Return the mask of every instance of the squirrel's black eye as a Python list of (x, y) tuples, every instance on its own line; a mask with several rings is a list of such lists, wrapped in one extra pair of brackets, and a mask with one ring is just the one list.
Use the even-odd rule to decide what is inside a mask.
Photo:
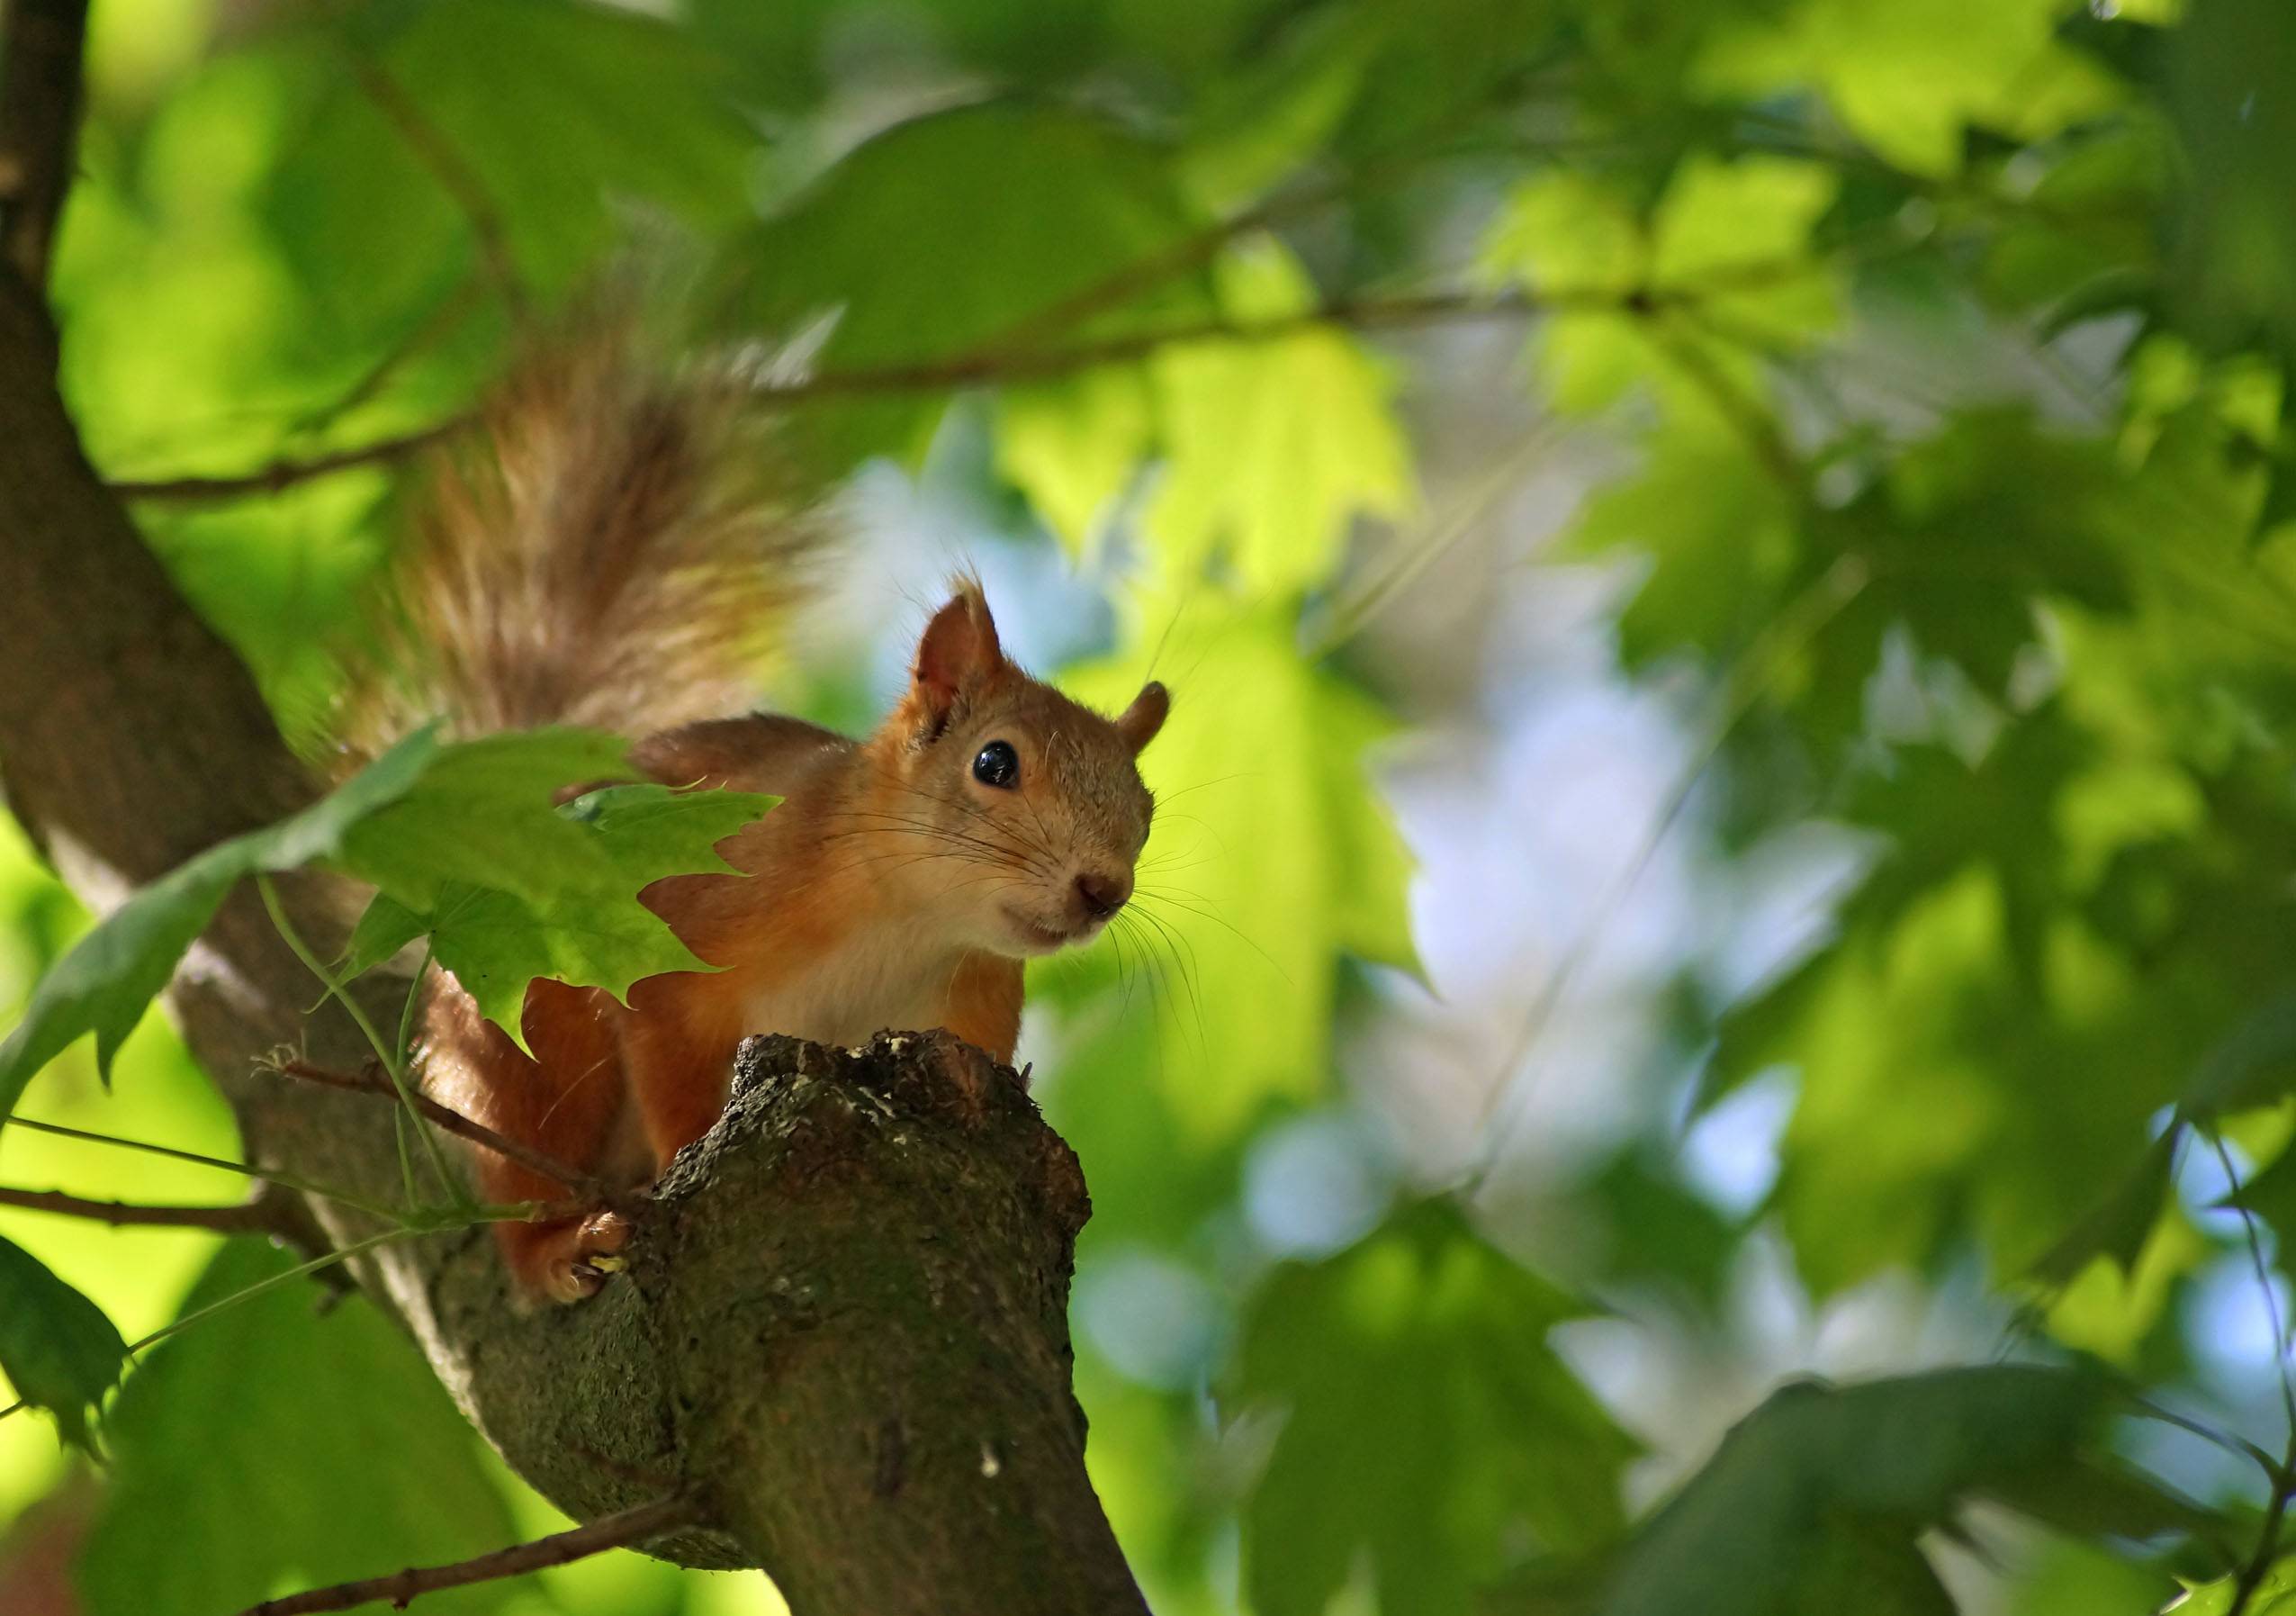
[(972, 770), (974, 777), (982, 783), (1000, 790), (1010, 790), (1018, 786), (1020, 769), (1019, 759), (1013, 747), (1004, 740), (992, 740), (982, 748), (975, 758)]

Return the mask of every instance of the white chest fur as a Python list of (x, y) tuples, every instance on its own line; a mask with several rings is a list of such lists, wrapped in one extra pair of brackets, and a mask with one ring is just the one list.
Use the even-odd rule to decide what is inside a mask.
[(922, 1030), (943, 1024), (950, 984), (963, 955), (942, 947), (927, 947), (914, 931), (878, 930), (851, 937), (772, 988), (752, 997), (744, 1006), (744, 1034), (779, 1033), (836, 1046), (860, 1045), (880, 1030)]

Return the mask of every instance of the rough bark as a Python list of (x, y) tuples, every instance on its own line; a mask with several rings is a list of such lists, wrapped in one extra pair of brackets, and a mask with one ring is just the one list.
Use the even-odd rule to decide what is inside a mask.
[[(633, 1270), (589, 1305), (519, 1313), (483, 1231), (388, 1246), (360, 1265), (360, 1281), (401, 1317), (462, 1406), (525, 1476), (575, 1515), (589, 1517), (693, 1484), (717, 1522), (655, 1547), (687, 1564), (764, 1566), (801, 1613), (1144, 1611), (1082, 1466), (1083, 1424), (1070, 1389), (1065, 1307), (1072, 1241), (1087, 1208), (1076, 1164), (1009, 1075), (942, 1034), (846, 1055), (778, 1039), (750, 1046), (729, 1117), (675, 1165), (640, 1232)], [(87, 463), (52, 381), (55, 348), (43, 310), (18, 276), (0, 267), (0, 775), (12, 808), (71, 884), (99, 908), (213, 842), (275, 818), (312, 794), (240, 662), (187, 607)], [(256, 1055), (300, 1041), (316, 1063), (350, 1069), (363, 1052), (339, 1014), (303, 1015), (313, 984), (244, 893), (229, 904), (177, 980), (172, 1004), (193, 1049), (235, 1106), (250, 1155), (316, 1181), (387, 1199), (397, 1192), (398, 1160), (387, 1107), (255, 1072)], [(347, 893), (314, 878), (289, 889), (299, 921), (321, 943), (340, 937)], [(323, 1201), (312, 1209), (338, 1241), (366, 1232)]]

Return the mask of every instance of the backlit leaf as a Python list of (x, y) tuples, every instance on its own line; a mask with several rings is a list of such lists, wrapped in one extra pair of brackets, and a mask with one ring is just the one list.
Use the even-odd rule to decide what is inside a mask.
[(707, 969), (636, 895), (656, 879), (690, 873), (734, 873), (714, 848), (777, 803), (779, 799), (719, 790), (682, 792), (650, 783), (601, 788), (546, 815), (582, 844), (582, 859), (560, 868), (558, 881), (536, 898), (500, 886), (453, 879), (440, 883), (429, 901), (418, 908), (403, 888), (387, 889), (374, 899), (353, 935), (352, 964), (370, 965), (427, 934), (438, 965), (453, 972), (486, 1016), (523, 1043), (521, 1014), (527, 986), (536, 977), (603, 989), (620, 998), (635, 980), (662, 972)]
[(1958, 168), (1964, 124), (1977, 122), (2034, 139), (2111, 104), (2116, 91), (2111, 80), (2068, 61), (2050, 37), (2060, 9), (2052, 0), (1941, 0), (1877, 8), (1850, 0), (1803, 0), (1774, 20), (1743, 26), (1719, 38), (1702, 65), (1701, 77), (1710, 87), (1755, 96), (1802, 85), (1821, 89), (1851, 131), (1890, 161), (1917, 174), (1946, 175)]
[(1640, 1530), (1597, 1611), (1600, 1616), (1755, 1616), (1850, 1609), (1925, 1613), (1954, 1609), (1915, 1546), (1916, 1536), (1967, 1494), (1982, 1494), (2059, 1461), (2076, 1449), (2101, 1414), (2102, 1385), (2092, 1376), (2032, 1366), (1996, 1366), (1940, 1372), (1840, 1388), (1805, 1384), (1780, 1390), (1731, 1431), (1712, 1460)]
[(1602, 1543), (1621, 1522), (1618, 1472), (1635, 1449), (1545, 1344), (1550, 1329), (1589, 1310), (1481, 1241), (1446, 1201), (1408, 1205), (1357, 1245), (1322, 1263), (1281, 1268), (1261, 1290), (1245, 1328), (1238, 1395), (1289, 1410), (1266, 1469), (1245, 1510), (1246, 1581), (1255, 1608), (1269, 1616), (1316, 1616), (1361, 1559), (1367, 1560), (1382, 1611), (1402, 1616), (1464, 1611), (1467, 1593), (1535, 1548), (1570, 1554)]
[(93, 1450), (88, 1421), (122, 1375), (127, 1346), (104, 1313), (11, 1241), (0, 1237), (0, 1369), (19, 1399), (52, 1414), (66, 1442)]
[[(91, 1616), (217, 1616), (292, 1589), (455, 1560), (510, 1545), (518, 1536), (473, 1434), (407, 1340), (356, 1295), (321, 1314), (317, 1287), (298, 1281), (230, 1307), (159, 1345), (123, 1390), (107, 1426), (113, 1478), (77, 1559), (77, 1583)], [(290, 1259), (259, 1241), (241, 1239), (224, 1247), (185, 1304), (188, 1313), (282, 1272)], [(425, 1596), (464, 1615), (493, 1610), (522, 1591), (515, 1580)]]
[[(1139, 763), (1161, 806), (1140, 867), (1133, 909), (1083, 961), (1054, 964), (1046, 974), (1083, 971), (1106, 982), (1110, 992), (1151, 991), (1157, 1001), (1157, 1078), (1186, 1131), (1203, 1142), (1233, 1138), (1276, 1096), (1306, 1100), (1325, 1088), (1340, 951), (1407, 966), (1411, 961), (1403, 888), (1409, 862), (1364, 769), (1364, 749), (1383, 727), (1359, 693), (1297, 657), (1289, 613), (1190, 608), (1165, 641), (1157, 672), (1174, 691), (1172, 716)], [(1093, 669), (1073, 682), (1079, 696), (1114, 710), (1139, 686), (1137, 664)]]
[(275, 826), (220, 844), (133, 895), (82, 939), (42, 977), (20, 1022), (0, 1046), (0, 1123), (5, 1120), (32, 1075), (84, 1034), (95, 1033), (98, 1071), (107, 1074), (115, 1053), (233, 886), (248, 873), (282, 871), (340, 855), (355, 826), (408, 795), (439, 754), (434, 733), (417, 730), (329, 797)]
[[(1161, 483), (1143, 518), (1170, 576), (1193, 577), (1217, 554), (1248, 599), (1295, 591), (1320, 580), (1337, 560), (1349, 519), (1357, 513), (1400, 516), (1412, 500), (1407, 449), (1389, 406), (1387, 380), (1353, 338), (1337, 330), (1309, 329), (1261, 338), (1222, 339), (1167, 346), (1150, 363), (1167, 457)], [(1307, 306), (1312, 292), (1289, 256), (1270, 245), (1222, 261), (1222, 304), (1230, 317), (1245, 322), (1282, 319)]]

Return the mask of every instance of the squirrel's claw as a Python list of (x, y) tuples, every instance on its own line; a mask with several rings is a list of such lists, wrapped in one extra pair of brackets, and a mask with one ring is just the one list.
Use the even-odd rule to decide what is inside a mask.
[(551, 1300), (568, 1305), (596, 1295), (611, 1275), (626, 1269), (629, 1260), (621, 1253), (633, 1230), (628, 1219), (617, 1212), (601, 1211), (563, 1231), (563, 1245), (544, 1266), (545, 1278), (543, 1288)]

